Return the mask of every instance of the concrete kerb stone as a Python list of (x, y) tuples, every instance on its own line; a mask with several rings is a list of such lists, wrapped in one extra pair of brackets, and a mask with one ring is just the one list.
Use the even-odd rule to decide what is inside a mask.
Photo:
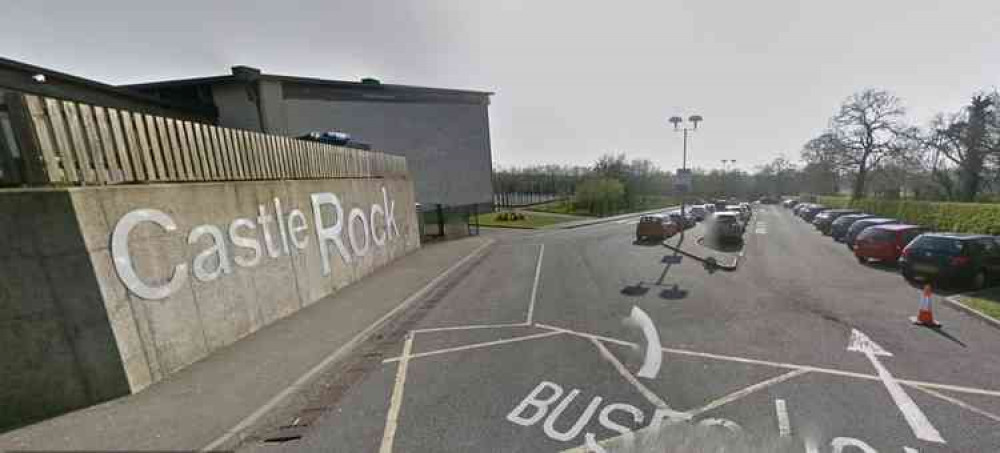
[(246, 433), (262, 418), (298, 391), (304, 388), (325, 370), (353, 352), (357, 347), (365, 342), (383, 326), (415, 304), (461, 269), (485, 254), (497, 241), (493, 239), (489, 239), (457, 261), (423, 286), (411, 294), (394, 308), (353, 337), (283, 390), (212, 442), (201, 449), (201, 451), (214, 451), (235, 448), (243, 441)]
[(942, 299), (950, 306), (955, 309), (966, 313), (982, 321), (993, 328), (1000, 329), (1000, 320), (996, 319), (962, 303), (961, 300), (964, 297), (961, 295), (953, 295)]
[(679, 206), (673, 206), (652, 210), (632, 213), (616, 216), (597, 219), (590, 221), (582, 221), (579, 223), (571, 223), (563, 225), (555, 225), (551, 228), (560, 229), (572, 229), (606, 223), (633, 217), (637, 217), (645, 215), (658, 213), (681, 208)]

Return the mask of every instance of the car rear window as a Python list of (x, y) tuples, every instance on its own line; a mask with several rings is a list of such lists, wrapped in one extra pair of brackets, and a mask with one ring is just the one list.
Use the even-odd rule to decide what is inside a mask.
[(964, 249), (964, 245), (963, 241), (953, 238), (933, 236), (920, 236), (911, 244), (911, 248), (915, 248), (925, 250), (954, 253), (960, 252)]
[(859, 239), (882, 242), (895, 241), (895, 233), (891, 231), (875, 228), (868, 228), (861, 233), (858, 238)]
[(640, 222), (645, 223), (661, 223), (662, 219), (658, 217), (646, 216), (647, 217), (642, 217), (640, 218)]

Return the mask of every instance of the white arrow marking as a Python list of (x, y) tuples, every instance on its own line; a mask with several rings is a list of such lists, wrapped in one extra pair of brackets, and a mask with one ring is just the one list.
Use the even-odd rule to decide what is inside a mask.
[(634, 306), (631, 312), (631, 320), (638, 324), (642, 330), (647, 342), (644, 361), (637, 375), (648, 379), (656, 377), (661, 366), (662, 358), (662, 346), (659, 339), (658, 332), (651, 318), (642, 310), (638, 307)]
[(876, 356), (892, 356), (892, 354), (884, 349), (863, 333), (853, 328), (850, 340), (847, 350), (863, 353), (871, 362), (881, 380), (917, 438), (929, 442), (946, 443), (937, 430), (930, 422), (925, 415), (912, 399), (906, 394), (899, 383), (880, 362)]

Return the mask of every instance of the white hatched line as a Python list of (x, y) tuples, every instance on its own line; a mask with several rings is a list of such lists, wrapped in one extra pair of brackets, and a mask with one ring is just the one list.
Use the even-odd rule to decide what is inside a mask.
[(778, 421), (779, 435), (781, 437), (790, 437), (791, 432), (789, 419), (785, 399), (776, 399), (775, 402), (776, 416)]
[(527, 319), (525, 323), (529, 325), (532, 324), (537, 292), (540, 276), (540, 272), (544, 255), (545, 245), (543, 242), (540, 247), (536, 265), (529, 306), (527, 315)]
[[(667, 353), (741, 363), (754, 364), (796, 370), (803, 370), (817, 373), (876, 381), (880, 381), (879, 376), (867, 374), (820, 367), (762, 360), (664, 347), (661, 349)], [(929, 388), (951, 391), (960, 393), (975, 394), (1000, 397), (1000, 391), (954, 385), (912, 380), (897, 379), (897, 382), (907, 386)], [(627, 346), (638, 346), (635, 343), (614, 338), (577, 331), (539, 323), (534, 323), (536, 327), (565, 333), (585, 338), (594, 338), (606, 342)]]
[(427, 333), (447, 331), (478, 330), (476, 329), (495, 329), (517, 327), (526, 327), (530, 325), (526, 323), (513, 323), (509, 324), (495, 324), (473, 325), (443, 327), (419, 329), (412, 330), (413, 333)]
[(755, 392), (785, 381), (792, 378), (810, 372), (807, 370), (801, 369), (797, 369), (770, 379), (757, 383), (732, 393), (709, 403), (699, 408), (688, 412), (693, 416), (696, 416), (724, 405), (738, 400)]
[(602, 357), (612, 364), (616, 371), (639, 391), (648, 401), (659, 409), (670, 409), (665, 401), (636, 379), (625, 367), (601, 342), (594, 338), (588, 339), (596, 346)]
[(396, 431), (398, 424), (398, 418), (402, 402), (407, 371), (413, 340), (413, 333), (407, 335), (402, 354), (398, 367), (384, 431), (379, 453), (391, 453), (393, 448), (393, 444)]
[[(475, 349), (504, 344), (524, 341), (557, 335), (564, 332), (551, 331), (542, 333), (523, 336), (500, 340), (472, 344), (456, 347), (442, 349), (409, 355), (409, 359), (413, 359), (466, 350)], [(402, 356), (384, 359), (383, 364), (400, 361)]]
[(1000, 423), (1000, 416), (971, 405), (961, 400), (940, 393), (936, 391), (918, 386), (916, 386), (917, 389), (931, 395), (954, 404), (995, 421)]

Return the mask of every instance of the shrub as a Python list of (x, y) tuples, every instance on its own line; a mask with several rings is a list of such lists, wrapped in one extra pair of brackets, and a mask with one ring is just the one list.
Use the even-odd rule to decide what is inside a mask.
[(852, 201), (845, 197), (819, 197), (819, 203), (832, 207), (850, 207), (881, 216), (896, 218), (909, 223), (926, 226), (939, 231), (1000, 235), (1000, 205), (979, 203), (937, 202), (909, 200), (860, 199)]

